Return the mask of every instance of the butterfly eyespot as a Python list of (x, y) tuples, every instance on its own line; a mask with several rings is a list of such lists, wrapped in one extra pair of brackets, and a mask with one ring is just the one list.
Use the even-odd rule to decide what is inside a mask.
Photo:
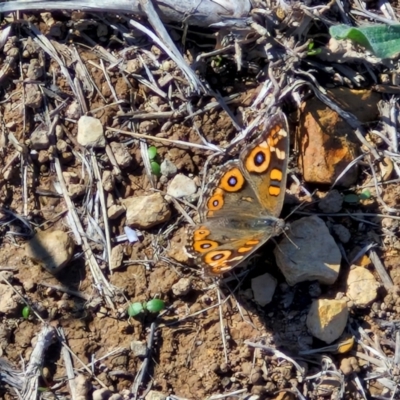
[(208, 264), (214, 267), (219, 266), (227, 260), (231, 256), (232, 252), (228, 250), (222, 250), (220, 251), (211, 251), (204, 257), (204, 261)]
[(262, 144), (254, 148), (250, 153), (247, 158), (245, 162), (245, 166), (248, 171), (256, 173), (261, 173), (265, 172), (268, 168), (270, 164), (271, 158), (271, 154), (269, 146), (268, 147), (264, 141)]
[(208, 235), (209, 237), (210, 232), (209, 230), (201, 227), (193, 232), (193, 238), (195, 242), (205, 239)]
[(219, 187), (228, 192), (236, 192), (242, 189), (244, 185), (245, 181), (243, 176), (241, 172), (238, 168), (234, 168), (230, 170), (221, 178), (220, 182)]
[(216, 248), (217, 246), (218, 248), (219, 243), (214, 241), (208, 240), (200, 240), (195, 242), (193, 246), (194, 250), (200, 253), (204, 253)]
[(216, 193), (208, 200), (207, 205), (208, 210), (214, 211), (219, 210), (223, 207), (224, 203), (223, 193)]
[(262, 165), (265, 161), (265, 153), (262, 151), (258, 151), (254, 158), (254, 163), (257, 167), (258, 166)]

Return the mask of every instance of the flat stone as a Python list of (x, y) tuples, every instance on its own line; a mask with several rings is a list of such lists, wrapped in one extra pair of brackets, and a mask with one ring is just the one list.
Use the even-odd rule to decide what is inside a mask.
[(37, 150), (46, 150), (48, 149), (50, 145), (50, 141), (48, 136), (48, 132), (47, 130), (38, 128), (32, 133), (30, 138), (31, 144), (31, 148)]
[(147, 355), (148, 351), (147, 345), (144, 343), (143, 342), (134, 340), (130, 343), (130, 347), (132, 352), (135, 357), (144, 357)]
[(115, 205), (112, 205), (108, 208), (107, 213), (108, 218), (112, 220), (116, 219), (122, 215), (125, 211), (125, 207), (121, 205), (113, 204)]
[[(301, 106), (301, 117), (298, 130), (296, 134), (300, 149), (299, 166), (306, 182), (328, 184), (332, 184), (354, 159), (358, 154), (360, 144), (354, 132), (345, 120), (318, 99), (314, 98), (309, 100)], [(344, 90), (331, 90), (329, 94), (345, 110), (356, 114), (361, 121), (367, 122), (375, 119), (378, 114), (377, 107), (380, 95), (371, 93), (371, 91), (356, 91), (343, 88)], [(339, 185), (349, 187), (356, 182), (358, 175), (358, 166), (353, 166), (340, 178)]]
[(134, 227), (146, 229), (161, 223), (168, 221), (171, 215), (171, 212), (168, 204), (160, 192), (149, 195), (132, 197), (124, 200), (123, 203), (126, 208), (126, 224), (130, 227)]
[(356, 306), (361, 307), (366, 307), (376, 299), (377, 295), (377, 289), (379, 288), (379, 284), (376, 280), (374, 276), (370, 271), (365, 268), (361, 267), (353, 267), (349, 272), (347, 279), (347, 289), (346, 294), (353, 302)]
[(296, 221), (291, 224), (287, 234), (276, 247), (274, 253), (278, 267), (280, 268), (285, 277), (288, 284), (292, 286), (300, 282), (316, 280), (322, 284), (330, 285), (335, 282), (339, 274), (341, 259), (341, 255), (340, 251), (323, 220), (316, 216), (311, 216)]
[(269, 304), (272, 300), (277, 284), (277, 280), (273, 276), (268, 273), (259, 276), (251, 280), (251, 286), (255, 302), (262, 306)]
[(100, 148), (104, 148), (106, 143), (104, 133), (103, 127), (99, 119), (93, 117), (87, 116), (82, 116), (78, 121), (78, 127), (77, 140), (80, 145), (90, 148), (94, 147)]
[(119, 268), (122, 264), (123, 259), (124, 255), (124, 246), (122, 245), (116, 245), (116, 246), (112, 248), (110, 258), (110, 270), (113, 270)]
[(116, 142), (111, 142), (110, 145), (111, 148), (117, 163), (121, 169), (122, 169), (126, 168), (130, 166), (132, 161), (132, 157), (129, 152), (128, 149), (124, 143)]
[(194, 194), (197, 189), (196, 185), (193, 180), (182, 174), (177, 174), (172, 180), (168, 186), (167, 190), (167, 194), (176, 198), (186, 197)]
[(50, 273), (54, 274), (62, 270), (68, 263), (73, 256), (74, 248), (74, 242), (65, 232), (58, 230), (53, 231), (48, 230), (46, 231), (38, 231), (34, 237), (26, 244), (26, 251), (28, 256), (37, 261)]
[(313, 302), (309, 311), (306, 322), (307, 327), (313, 336), (329, 344), (333, 342), (341, 336), (346, 326), (349, 314), (346, 301), (344, 300), (336, 300), (321, 299), (313, 301)]

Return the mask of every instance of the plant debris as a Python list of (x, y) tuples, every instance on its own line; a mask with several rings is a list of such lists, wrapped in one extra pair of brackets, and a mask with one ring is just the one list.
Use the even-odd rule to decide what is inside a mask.
[[(71, 398), (178, 399), (395, 399), (399, 397), (400, 331), (399, 159), (399, 64), (396, 31), (398, 12), (389, 2), (343, 3), (272, 2), (268, 7), (262, 1), (209, 1), (176, 3), (172, 0), (97, 2), (10, 1), (1, 3), (0, 58), (0, 261), (2, 272), (0, 286), (0, 397), (5, 398)], [(208, 277), (189, 259), (185, 249), (188, 227), (198, 222), (197, 205), (212, 174), (224, 162), (236, 158), (278, 108), (288, 116), (291, 145), (287, 191), (282, 217), (289, 223), (278, 243), (270, 241), (240, 266), (218, 280)], [(309, 221), (317, 221), (334, 256), (318, 247), (320, 236), (311, 241)], [(274, 257), (295, 265), (284, 275), (299, 274), (287, 282)], [(331, 279), (312, 273), (311, 263), (334, 270)], [(136, 304), (137, 318), (130, 318), (129, 304)], [(264, 279), (273, 283), (262, 294)], [(340, 326), (328, 331), (340, 315)], [(367, 32), (381, 32), (372, 41)], [(53, 242), (60, 232), (65, 240)]]

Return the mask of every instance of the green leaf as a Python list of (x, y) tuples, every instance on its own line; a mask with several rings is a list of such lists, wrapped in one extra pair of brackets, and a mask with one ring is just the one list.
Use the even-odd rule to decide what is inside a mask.
[(331, 36), (336, 39), (349, 39), (371, 51), (374, 55), (380, 58), (389, 58), (394, 56), (400, 54), (400, 24), (388, 25), (374, 24), (376, 25), (367, 25), (356, 28), (345, 25), (338, 25), (330, 27), (329, 31)]
[(28, 319), (30, 315), (30, 308), (29, 306), (25, 306), (22, 310), (22, 315), (24, 319)]
[(359, 194), (359, 198), (362, 200), (365, 200), (371, 198), (371, 193), (368, 189), (364, 189), (360, 195)]
[(148, 155), (150, 160), (154, 160), (157, 155), (157, 148), (154, 146), (150, 146), (148, 149)]
[(344, 202), (349, 203), (353, 203), (351, 204), (358, 203), (360, 199), (358, 195), (354, 194), (348, 194), (344, 196)]
[(162, 300), (158, 299), (153, 299), (149, 301), (148, 301), (146, 305), (146, 309), (150, 312), (152, 313), (156, 313), (161, 311), (165, 308), (165, 304)]
[(160, 166), (156, 161), (152, 161), (150, 164), (152, 173), (157, 176), (159, 176), (161, 174), (161, 170)]
[(130, 304), (128, 308), (128, 314), (130, 317), (134, 317), (143, 312), (144, 310), (143, 304), (139, 302), (135, 302), (135, 303)]

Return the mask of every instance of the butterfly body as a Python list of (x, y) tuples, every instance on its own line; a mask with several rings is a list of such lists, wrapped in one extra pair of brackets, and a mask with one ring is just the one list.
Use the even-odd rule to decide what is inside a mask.
[(262, 133), (250, 144), (244, 148), (238, 160), (228, 162), (218, 168), (216, 173), (205, 188), (203, 199), (199, 208), (201, 223), (189, 231), (190, 242), (187, 249), (194, 258), (196, 263), (204, 268), (205, 272), (210, 275), (219, 275), (232, 269), (250, 255), (272, 237), (280, 234), (284, 228), (285, 224), (279, 217), (283, 205), (286, 183), (287, 164), (289, 148), (289, 141), (287, 124), (285, 116), (279, 112), (269, 119)]

